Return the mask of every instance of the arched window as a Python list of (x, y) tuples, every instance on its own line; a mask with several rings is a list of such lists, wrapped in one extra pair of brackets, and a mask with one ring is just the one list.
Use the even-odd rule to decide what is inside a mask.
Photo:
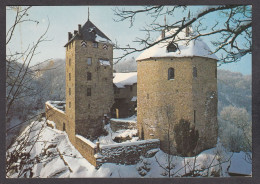
[(196, 78), (197, 76), (197, 68), (195, 67), (193, 67), (193, 77)]
[(91, 73), (89, 72), (87, 72), (87, 80), (91, 80)]
[(168, 80), (174, 79), (174, 68), (169, 68), (168, 71)]

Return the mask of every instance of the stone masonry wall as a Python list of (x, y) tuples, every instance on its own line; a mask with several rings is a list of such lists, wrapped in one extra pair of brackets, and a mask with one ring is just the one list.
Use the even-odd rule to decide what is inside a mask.
[(212, 59), (200, 59), (199, 57), (195, 57), (191, 59), (193, 66), (197, 68), (197, 77), (193, 79), (192, 83), (193, 103), (193, 108), (196, 112), (196, 119), (194, 122), (194, 116), (192, 120), (195, 126), (198, 131), (200, 136), (196, 152), (201, 152), (202, 150), (212, 148), (217, 142), (218, 133), (217, 110), (218, 99), (217, 90), (217, 77), (216, 73), (217, 65), (216, 61)]
[(97, 151), (96, 146), (95, 144), (89, 141), (83, 137), (82, 136), (76, 135), (75, 140), (76, 145), (75, 143), (75, 145), (76, 149), (80, 152), (82, 156), (86, 159), (93, 165), (96, 167), (97, 167), (97, 164), (96, 159), (94, 155), (95, 155)]
[(55, 122), (56, 126), (56, 129), (63, 131), (63, 124), (64, 122), (66, 126), (67, 121), (66, 114), (60, 110), (51, 105), (50, 103), (46, 102), (45, 105), (46, 119), (51, 121)]
[(114, 163), (131, 165), (132, 164), (136, 164), (139, 160), (140, 156), (147, 156), (147, 152), (150, 150), (157, 149), (160, 147), (160, 141), (157, 139), (151, 139), (153, 140), (148, 140), (132, 142), (128, 143), (122, 143), (110, 145), (101, 145), (99, 151), (100, 157), (97, 162), (104, 163)]

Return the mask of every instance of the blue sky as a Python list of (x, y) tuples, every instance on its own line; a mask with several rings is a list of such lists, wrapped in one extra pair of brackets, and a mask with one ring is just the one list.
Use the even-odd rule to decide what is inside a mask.
[[(65, 58), (65, 48), (63, 47), (66, 43), (68, 38), (68, 32), (72, 32), (77, 29), (79, 23), (83, 25), (87, 20), (88, 16), (88, 6), (35, 6), (30, 9), (29, 14), (29, 18), (39, 20), (41, 22), (37, 25), (32, 23), (25, 23), (15, 32), (15, 36), (9, 46), (10, 50), (16, 50), (20, 51), (21, 47), (21, 41), (22, 41), (23, 50), (31, 43), (37, 39), (45, 30), (48, 24), (49, 19), (50, 25), (47, 35), (47, 38), (52, 41), (43, 42), (38, 49), (38, 53), (34, 58), (32, 64), (36, 64), (47, 59)], [(112, 10), (113, 6), (90, 6), (90, 20), (111, 39), (114, 43), (117, 42), (120, 46), (124, 46), (127, 44), (131, 44), (136, 37), (141, 37), (146, 33), (139, 31), (146, 23), (151, 22), (151, 18), (144, 15), (136, 17), (134, 26), (130, 28), (129, 21), (119, 22), (112, 21), (117, 18)], [(243, 74), (247, 75), (252, 73), (251, 55), (247, 55), (240, 61), (236, 63), (224, 64), (219, 67), (220, 69), (224, 69), (243, 73)], [(7, 11), (7, 28), (10, 26), (14, 19), (15, 11)], [(167, 17), (167, 21), (173, 21), (179, 18), (179, 16), (185, 16), (186, 13), (179, 12), (177, 16)], [(202, 7), (194, 6), (190, 8), (192, 13)], [(204, 41), (211, 47), (209, 38), (204, 38)], [(157, 21), (162, 23), (165, 17), (161, 16)], [(213, 14), (209, 16), (209, 20), (213, 19), (217, 16)], [(118, 56), (120, 52), (114, 50), (114, 56)], [(136, 53), (128, 57), (136, 57), (141, 53)], [(141, 7), (136, 7), (128, 6), (127, 9), (135, 9)], [(152, 35), (156, 37), (160, 34), (159, 32)], [(21, 34), (20, 34), (19, 29), (21, 29)], [(19, 36), (22, 35), (22, 40)], [(8, 54), (8, 47), (7, 52)]]

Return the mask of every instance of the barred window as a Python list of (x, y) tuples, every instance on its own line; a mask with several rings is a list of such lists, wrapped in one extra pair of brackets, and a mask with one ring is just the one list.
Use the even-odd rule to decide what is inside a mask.
[(89, 72), (87, 72), (87, 80), (91, 80), (91, 73)]
[(195, 67), (193, 67), (193, 77), (196, 78), (197, 76), (197, 68)]
[(93, 42), (92, 46), (95, 48), (98, 48), (98, 43), (97, 42)]
[(92, 64), (92, 58), (88, 58), (87, 61), (88, 66), (91, 66)]
[(174, 79), (174, 68), (169, 68), (168, 71), (168, 80)]

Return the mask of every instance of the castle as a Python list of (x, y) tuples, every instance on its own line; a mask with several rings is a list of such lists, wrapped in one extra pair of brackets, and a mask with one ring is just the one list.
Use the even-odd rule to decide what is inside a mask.
[[(146, 50), (137, 58), (137, 72), (127, 73), (113, 73), (113, 45), (110, 39), (89, 20), (82, 26), (78, 24), (78, 30), (74, 30), (74, 34), (68, 32), (68, 41), (65, 46), (66, 50), (66, 103), (61, 103), (57, 104), (46, 103), (46, 115), (47, 119), (54, 121), (58, 130), (66, 131), (71, 142), (91, 164), (97, 165), (97, 152), (103, 153), (103, 157), (107, 152), (103, 151), (99, 144), (95, 145), (90, 141), (102, 135), (104, 125), (109, 123), (111, 117), (121, 118), (133, 115), (137, 108), (137, 126), (139, 139), (145, 141), (135, 144), (134, 146), (142, 144), (141, 153), (153, 148), (159, 147), (165, 152), (178, 154), (175, 148), (176, 144), (174, 133), (167, 130), (171, 129), (183, 119), (190, 122), (191, 126), (195, 128), (199, 135), (198, 145), (196, 147), (196, 153), (215, 146), (217, 142), (217, 132), (218, 128), (217, 119), (217, 59), (215, 55), (211, 55), (208, 46), (201, 40), (192, 40), (188, 45), (181, 41), (177, 47), (174, 43), (161, 43)], [(165, 39), (174, 29), (163, 30), (160, 37)], [(180, 36), (188, 37), (190, 33), (190, 27), (187, 31), (180, 32)], [(172, 150), (169, 150), (169, 142), (170, 144)], [(107, 155), (106, 161), (110, 159)]]

